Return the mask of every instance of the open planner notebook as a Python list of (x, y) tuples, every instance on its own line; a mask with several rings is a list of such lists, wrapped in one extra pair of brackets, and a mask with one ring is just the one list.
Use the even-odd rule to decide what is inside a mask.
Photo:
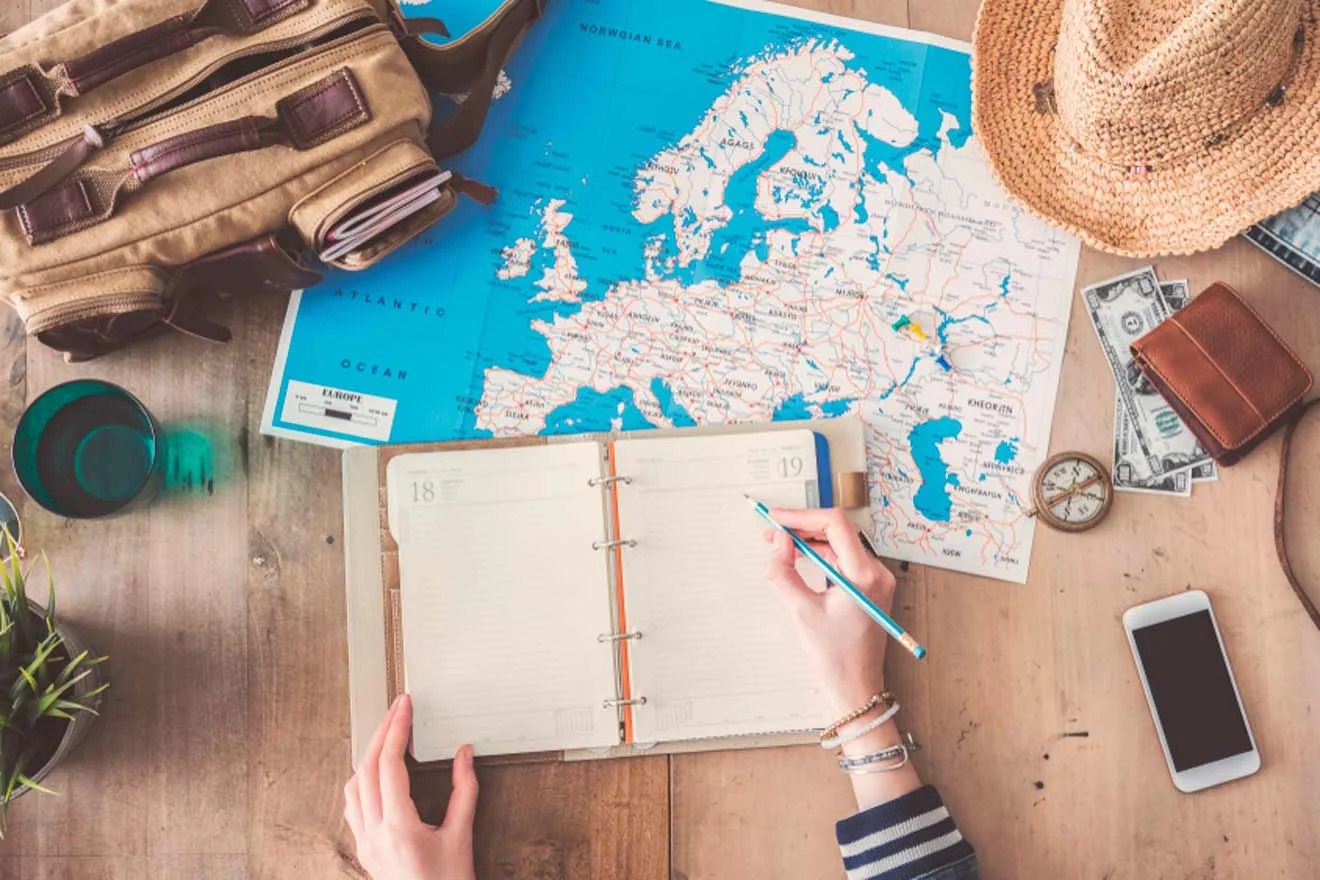
[(448, 759), (460, 744), (473, 742), (478, 755), (530, 753), (805, 730), (821, 724), (825, 710), (782, 601), (764, 575), (768, 557), (763, 524), (744, 499), (745, 493), (772, 506), (812, 507), (830, 503), (828, 446), (820, 435), (806, 429), (559, 443), (549, 445), (407, 453), (391, 458), (386, 469), (389, 528), (397, 544), (403, 677), (415, 707), (413, 754), (420, 761)]

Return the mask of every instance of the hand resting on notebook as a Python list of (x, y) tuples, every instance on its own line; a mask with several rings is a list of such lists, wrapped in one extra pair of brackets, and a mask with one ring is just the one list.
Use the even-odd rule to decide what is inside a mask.
[[(475, 877), (472, 835), (478, 785), (469, 746), (462, 747), (454, 761), (452, 794), (444, 823), (438, 829), (422, 822), (411, 800), (404, 754), (412, 724), (412, 704), (405, 695), (392, 707), (373, 738), (357, 774), (345, 787), (345, 816), (356, 841), (359, 861), (375, 880), (471, 880)], [(934, 880), (973, 880), (977, 875), (974, 854), (949, 817), (933, 788), (923, 787), (911, 763), (879, 773), (848, 773), (861, 813), (837, 824), (845, 868), (871, 878), (906, 878), (920, 876)], [(889, 636), (838, 590), (814, 591), (795, 570), (797, 551), (784, 533), (772, 530), (765, 537), (772, 545), (768, 579), (781, 593), (833, 711), (844, 714), (884, 691), (884, 658)], [(891, 572), (864, 548), (855, 528), (840, 510), (775, 510), (771, 513), (778, 522), (793, 529), (887, 612), (891, 606), (896, 581)], [(893, 748), (901, 742), (897, 725), (891, 720), (843, 744), (842, 756), (863, 756)]]
[(358, 861), (374, 880), (474, 880), (473, 829), (478, 791), (471, 747), (464, 746), (455, 757), (453, 768), (453, 790), (443, 824), (438, 828), (422, 822), (410, 794), (410, 781), (404, 757), (412, 727), (412, 700), (405, 694), (397, 699), (374, 735), (355, 776), (345, 785), (345, 818), (355, 838)]

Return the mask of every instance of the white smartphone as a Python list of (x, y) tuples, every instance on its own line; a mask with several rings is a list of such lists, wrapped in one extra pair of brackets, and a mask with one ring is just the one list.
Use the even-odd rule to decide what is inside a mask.
[(1174, 785), (1182, 792), (1193, 792), (1256, 773), (1262, 765), (1206, 592), (1191, 590), (1128, 609), (1122, 618)]

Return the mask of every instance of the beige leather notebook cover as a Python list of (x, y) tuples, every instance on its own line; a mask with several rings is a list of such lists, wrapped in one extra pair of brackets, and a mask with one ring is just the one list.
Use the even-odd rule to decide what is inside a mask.
[[(457, 741), (484, 740), (483, 763), (569, 760), (782, 745), (814, 741), (804, 729), (820, 722), (794, 666), (783, 666), (781, 620), (769, 606), (750, 608), (722, 598), (721, 578), (753, 570), (762, 549), (740, 540), (702, 546), (699, 536), (712, 529), (755, 527), (729, 509), (727, 496), (692, 505), (728, 454), (769, 432), (814, 432), (828, 440), (834, 502), (867, 527), (864, 425), (856, 418), (834, 420), (362, 448), (346, 451), (343, 459), (350, 696), (354, 764), (392, 699), (407, 687), (417, 707), (413, 748), (419, 760), (443, 760)], [(724, 644), (718, 635), (747, 616), (764, 635)], [(503, 597), (438, 587), (484, 579), (509, 594)], [(522, 558), (560, 560), (535, 569), (545, 591), (519, 592), (530, 570)], [(558, 651), (568, 638), (575, 644), (598, 643), (609, 655)], [(441, 553), (438, 536), (473, 553)], [(603, 591), (583, 593), (575, 584), (593, 584), (599, 576)], [(502, 533), (480, 519), (491, 516), (510, 527)], [(479, 666), (462, 662), (475, 654), (489, 659)]]

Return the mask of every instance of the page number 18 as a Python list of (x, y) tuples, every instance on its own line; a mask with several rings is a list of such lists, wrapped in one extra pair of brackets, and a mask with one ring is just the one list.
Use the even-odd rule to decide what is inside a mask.
[(428, 504), (434, 502), (436, 498), (435, 486), (432, 480), (424, 480), (422, 481), (414, 481), (412, 484), (414, 503), (424, 503)]

